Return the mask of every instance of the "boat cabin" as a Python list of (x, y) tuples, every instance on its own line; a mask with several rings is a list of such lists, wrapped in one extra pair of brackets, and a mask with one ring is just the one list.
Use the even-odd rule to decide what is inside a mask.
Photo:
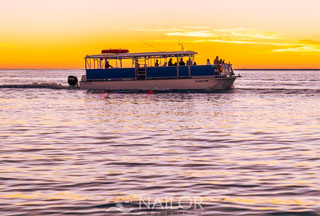
[(92, 81), (111, 80), (135, 80), (158, 79), (181, 79), (205, 77), (212, 76), (216, 77), (223, 76), (233, 73), (232, 68), (230, 64), (210, 65), (196, 65), (195, 60), (195, 56), (197, 53), (193, 51), (159, 52), (131, 53), (127, 50), (113, 50), (103, 50), (101, 54), (97, 55), (87, 55), (85, 59), (86, 79)]

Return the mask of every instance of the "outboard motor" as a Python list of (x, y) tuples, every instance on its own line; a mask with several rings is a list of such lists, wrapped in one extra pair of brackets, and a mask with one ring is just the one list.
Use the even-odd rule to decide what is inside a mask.
[(77, 77), (73, 76), (69, 75), (71, 76), (68, 76), (68, 84), (72, 87), (74, 87), (78, 85), (78, 81)]

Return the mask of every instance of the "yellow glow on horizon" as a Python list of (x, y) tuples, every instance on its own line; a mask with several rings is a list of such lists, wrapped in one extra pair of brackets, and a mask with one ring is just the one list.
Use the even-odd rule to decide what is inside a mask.
[(2, 4), (0, 11), (0, 19), (7, 21), (0, 24), (2, 31), (0, 37), (0, 68), (84, 68), (83, 56), (91, 54), (99, 54), (102, 49), (117, 48), (128, 49), (132, 52), (159, 51), (169, 51), (180, 50), (179, 41), (183, 43), (185, 50), (193, 50), (199, 53), (197, 60), (197, 64), (205, 64), (207, 58), (213, 60), (216, 55), (234, 64), (235, 68), (320, 68), (320, 6), (320, 0), (309, 0), (307, 5), (304, 0), (228, 0), (224, 1), (212, 0), (200, 0), (195, 4), (190, 5), (182, 0), (173, 1), (165, 0), (158, 4), (145, 0), (141, 0), (137, 2), (127, 1), (118, 2), (105, 0), (94, 0), (90, 2), (83, 0), (74, 1), (51, 0), (43, 1), (37, 0), (23, 1), (13, 0)]

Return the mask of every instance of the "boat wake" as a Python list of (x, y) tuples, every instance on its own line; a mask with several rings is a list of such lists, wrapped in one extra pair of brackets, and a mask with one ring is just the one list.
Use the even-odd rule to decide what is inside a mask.
[(74, 90), (75, 89), (80, 89), (77, 87), (72, 87), (55, 83), (33, 83), (31, 84), (10, 84), (0, 85), (0, 88), (22, 88), (26, 89), (31, 88), (31, 89), (35, 88), (46, 89), (70, 89)]
[[(218, 90), (213, 91), (199, 90), (175, 90), (161, 91), (155, 90), (151, 91), (141, 90), (136, 90), (132, 91), (126, 90), (116, 90), (112, 91), (108, 90), (88, 90), (88, 92), (93, 93), (151, 93), (230, 93), (251, 92), (255, 92), (261, 94), (270, 94), (274, 93), (279, 94), (277, 93), (288, 94), (320, 94), (320, 89), (304, 88), (271, 88), (265, 87), (267, 88), (259, 87), (261, 88), (249, 87), (234, 87), (227, 90), (222, 90), (218, 91)], [(43, 83), (21, 84), (6, 84), (0, 85), (0, 89), (8, 88), (9, 89), (59, 89), (72, 90), (81, 89), (78, 87), (73, 87), (52, 82), (47, 83)]]

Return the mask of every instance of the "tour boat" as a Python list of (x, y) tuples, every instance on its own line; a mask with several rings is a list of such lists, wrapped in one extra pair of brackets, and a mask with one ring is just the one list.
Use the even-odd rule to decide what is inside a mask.
[[(96, 90), (119, 91), (194, 91), (207, 91), (226, 90), (231, 88), (236, 78), (231, 64), (200, 65), (196, 65), (195, 58), (197, 52), (191, 51), (157, 52), (131, 53), (127, 50), (119, 49), (112, 49), (108, 50), (102, 50), (101, 54), (95, 55), (89, 55), (85, 56), (85, 65), (86, 75), (83, 75), (80, 82), (80, 89)], [(70, 86), (74, 83), (71, 78)]]

